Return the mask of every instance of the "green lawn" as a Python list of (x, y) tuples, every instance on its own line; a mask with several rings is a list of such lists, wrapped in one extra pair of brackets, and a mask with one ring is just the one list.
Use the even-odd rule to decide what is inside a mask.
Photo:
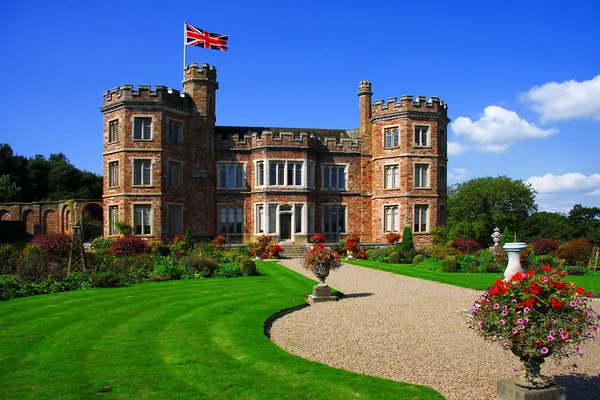
[(117, 289), (93, 289), (10, 300), (0, 303), (0, 399), (86, 399), (99, 397), (114, 399), (438, 399), (444, 398), (432, 389), (352, 373), (305, 360), (282, 350), (262, 334), (264, 321), (278, 311), (305, 303), (302, 295), (309, 294), (314, 282), (275, 263), (258, 263), (262, 276), (225, 279), (212, 279), (139, 284)]
[[(424, 279), (478, 290), (484, 290), (492, 286), (495, 281), (502, 278), (503, 274), (499, 273), (453, 273), (422, 270), (417, 268), (413, 268), (411, 264), (389, 264), (380, 262), (365, 260), (344, 260), (346, 263), (412, 277)], [(566, 276), (565, 281), (571, 281), (587, 290), (595, 290), (600, 296), (600, 276)]]

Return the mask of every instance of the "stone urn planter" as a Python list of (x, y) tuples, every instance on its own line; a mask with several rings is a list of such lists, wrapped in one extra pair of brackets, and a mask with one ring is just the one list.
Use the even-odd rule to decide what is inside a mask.
[(553, 384), (552, 380), (548, 377), (541, 375), (541, 366), (545, 361), (545, 359), (551, 355), (550, 351), (546, 354), (542, 354), (534, 357), (522, 354), (518, 349), (512, 348), (511, 350), (520, 360), (523, 364), (524, 367), (520, 375), (516, 376), (514, 379), (514, 383), (520, 387), (536, 389), (551, 387)]
[(337, 252), (328, 250), (320, 243), (315, 243), (314, 247), (308, 253), (303, 260), (303, 266), (312, 272), (317, 278), (320, 283), (314, 286), (312, 295), (307, 296), (310, 304), (325, 301), (333, 301), (337, 300), (337, 297), (331, 295), (331, 288), (324, 282), (329, 275), (331, 270), (341, 267), (341, 262), (339, 254)]

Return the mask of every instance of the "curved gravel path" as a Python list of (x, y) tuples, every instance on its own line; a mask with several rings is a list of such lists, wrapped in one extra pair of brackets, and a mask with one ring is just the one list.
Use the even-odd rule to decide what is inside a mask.
[[(479, 291), (344, 264), (342, 268), (330, 274), (327, 283), (345, 294), (345, 298), (336, 302), (320, 303), (285, 315), (274, 321), (270, 332), (272, 340), (283, 349), (308, 359), (351, 371), (434, 388), (448, 399), (496, 399), (498, 380), (512, 378), (520, 364), (516, 357), (493, 342), (485, 342), (464, 325), (469, 317), (461, 314), (459, 310), (470, 310), (473, 302), (479, 295)], [(566, 390), (568, 399), (600, 399), (600, 341), (588, 340), (582, 345), (585, 356), (568, 359), (559, 364), (553, 361), (545, 362), (541, 371), (546, 375), (554, 376), (555, 382)], [(282, 260), (281, 264), (313, 279), (312, 275), (302, 268), (299, 260)], [(573, 375), (571, 365), (574, 361), (580, 365)], [(593, 306), (598, 312), (600, 304), (596, 299)]]

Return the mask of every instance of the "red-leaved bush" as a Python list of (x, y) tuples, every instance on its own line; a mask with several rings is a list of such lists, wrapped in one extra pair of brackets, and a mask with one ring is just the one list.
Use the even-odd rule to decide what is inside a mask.
[(556, 250), (560, 247), (561, 243), (557, 240), (553, 239), (542, 238), (535, 240), (530, 243), (531, 247), (536, 255), (544, 255), (556, 252)]
[(117, 256), (128, 256), (134, 254), (140, 254), (144, 253), (148, 251), (148, 246), (147, 242), (140, 238), (135, 236), (128, 235), (115, 239), (111, 245), (110, 249), (110, 253)]
[(565, 264), (571, 266), (586, 263), (589, 259), (591, 251), (591, 246), (589, 242), (586, 238), (577, 238), (570, 241), (564, 244), (559, 247), (556, 254), (561, 259), (565, 259)]
[(481, 247), (478, 242), (473, 239), (457, 238), (452, 241), (452, 247), (464, 253), (472, 253), (478, 251)]
[(43, 234), (37, 235), (29, 242), (36, 245), (41, 249), (43, 253), (47, 254), (49, 261), (58, 261), (68, 259), (71, 245), (71, 236), (57, 233), (52, 233), (48, 234)]

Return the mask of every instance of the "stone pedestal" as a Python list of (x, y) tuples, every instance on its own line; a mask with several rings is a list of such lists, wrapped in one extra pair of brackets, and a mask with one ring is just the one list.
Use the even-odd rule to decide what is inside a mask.
[(313, 294), (308, 296), (308, 300), (311, 304), (319, 302), (332, 301), (337, 301), (337, 297), (331, 295), (331, 288), (324, 284), (318, 284), (313, 287)]
[(536, 389), (524, 388), (516, 385), (512, 379), (498, 381), (498, 393), (497, 400), (566, 400), (566, 396), (563, 390), (556, 386), (540, 389)]

